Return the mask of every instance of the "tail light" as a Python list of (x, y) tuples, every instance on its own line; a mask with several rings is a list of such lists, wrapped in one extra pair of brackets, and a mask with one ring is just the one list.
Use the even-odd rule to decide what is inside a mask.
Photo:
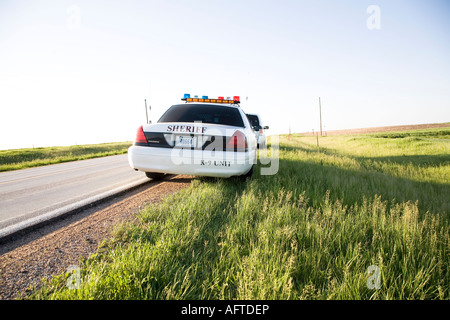
[(140, 126), (137, 131), (135, 140), (135, 144), (147, 144), (148, 142), (143, 131), (143, 127), (141, 126)]
[(247, 151), (248, 149), (247, 140), (243, 132), (237, 130), (233, 135), (228, 141), (226, 146), (226, 150), (229, 151)]

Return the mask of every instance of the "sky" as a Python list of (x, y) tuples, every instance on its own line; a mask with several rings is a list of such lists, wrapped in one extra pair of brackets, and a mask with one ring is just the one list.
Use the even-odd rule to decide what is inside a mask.
[(319, 131), (319, 96), (321, 102), (323, 131), (332, 130), (410, 124), (449, 122), (450, 116), (450, 2), (445, 0), (316, 0), (312, 1), (262, 0), (121, 0), (0, 0), (0, 149), (6, 149), (128, 141), (133, 140), (138, 127), (146, 121), (144, 99), (151, 108), (149, 116), (153, 123), (172, 105), (180, 103), (184, 93), (213, 97), (240, 95), (244, 112), (260, 114), (264, 125), (270, 126), (266, 134)]

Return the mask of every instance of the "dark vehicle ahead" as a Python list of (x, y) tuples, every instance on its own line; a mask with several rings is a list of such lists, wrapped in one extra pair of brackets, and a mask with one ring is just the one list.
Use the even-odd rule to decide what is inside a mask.
[(246, 114), (248, 119), (255, 134), (257, 141), (257, 147), (260, 148), (265, 148), (266, 146), (266, 139), (265, 130), (269, 129), (269, 126), (263, 126), (259, 115), (255, 114)]

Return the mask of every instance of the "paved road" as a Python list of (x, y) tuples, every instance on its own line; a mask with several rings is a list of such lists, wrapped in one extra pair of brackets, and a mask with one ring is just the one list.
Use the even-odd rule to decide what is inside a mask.
[(126, 154), (120, 155), (65, 163), (14, 171), (0, 173), (0, 237), (21, 226), (27, 226), (31, 223), (60, 214), (64, 211), (68, 211), (78, 205), (122, 189), (124, 185), (131, 186), (149, 181), (143, 173), (132, 170), (128, 163)]

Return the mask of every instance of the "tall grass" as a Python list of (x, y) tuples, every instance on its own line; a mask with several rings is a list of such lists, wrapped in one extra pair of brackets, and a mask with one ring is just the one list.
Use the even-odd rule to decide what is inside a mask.
[(117, 142), (113, 143), (109, 143), (85, 145), (50, 147), (29, 148), (5, 150), (0, 150), (0, 172), (5, 171), (15, 170), (58, 163), (93, 158), (126, 153), (129, 146), (131, 146), (131, 142)]
[[(117, 227), (114, 232), (114, 238), (81, 265), (81, 288), (69, 290), (65, 284), (68, 273), (45, 282), (31, 297), (37, 299), (449, 299), (450, 279), (449, 261), (450, 245), (449, 222), (449, 153), (444, 149), (439, 162), (431, 153), (429, 162), (414, 157), (396, 162), (403, 166), (409, 166), (409, 170), (393, 170), (392, 138), (367, 136), (322, 138), (320, 151), (312, 138), (281, 136), (279, 173), (272, 176), (261, 176), (256, 172), (254, 179), (244, 184), (236, 180), (195, 179), (190, 187), (167, 198), (161, 204), (147, 207), (136, 216), (136, 220)], [(370, 276), (367, 272), (369, 266), (375, 266), (381, 271), (380, 289), (372, 289), (366, 284)], [(418, 153), (409, 150), (418, 146), (412, 140), (404, 150), (413, 156)], [(378, 150), (376, 154), (361, 152), (362, 148)], [(425, 173), (431, 167), (438, 171), (436, 175)], [(444, 137), (432, 143), (447, 144)], [(386, 146), (379, 139), (389, 139)]]

